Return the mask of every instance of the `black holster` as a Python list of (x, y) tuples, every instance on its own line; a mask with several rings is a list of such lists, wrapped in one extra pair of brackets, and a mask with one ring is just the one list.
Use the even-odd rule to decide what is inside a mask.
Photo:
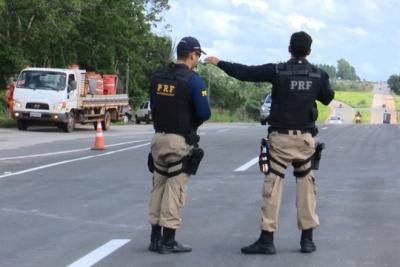
[(148, 167), (148, 169), (152, 174), (154, 171), (154, 165), (153, 158), (151, 152), (148, 154), (148, 159), (147, 163)]
[(321, 159), (322, 151), (325, 147), (325, 143), (321, 143), (317, 142), (316, 145), (315, 152), (311, 160), (311, 165), (312, 169), (317, 170), (319, 169), (319, 164)]
[(204, 150), (199, 147), (194, 147), (189, 155), (185, 157), (184, 161), (183, 162), (183, 172), (187, 173), (191, 175), (195, 175), (196, 174), (201, 161), (204, 156)]
[(198, 144), (200, 140), (200, 136), (195, 132), (192, 132), (184, 136), (185, 138), (185, 140), (188, 145), (192, 145), (194, 146), (198, 145)]

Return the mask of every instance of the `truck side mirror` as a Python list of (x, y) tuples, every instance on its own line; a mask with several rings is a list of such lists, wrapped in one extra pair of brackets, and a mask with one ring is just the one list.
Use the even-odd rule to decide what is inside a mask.
[(75, 90), (77, 87), (77, 82), (75, 81), (70, 81), (69, 85), (68, 86), (68, 90), (71, 91)]

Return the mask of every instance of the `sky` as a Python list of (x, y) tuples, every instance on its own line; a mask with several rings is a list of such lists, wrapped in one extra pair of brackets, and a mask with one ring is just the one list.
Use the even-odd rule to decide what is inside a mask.
[(184, 36), (194, 36), (199, 40), (203, 49), (209, 55), (217, 56), (223, 60), (250, 65), (258, 65), (268, 63), (283, 62), (289, 60), (288, 46), (291, 33), (299, 31), (305, 31), (313, 37), (312, 52), (308, 58), (311, 63), (318, 64), (327, 64), (337, 66), (337, 61), (343, 58), (355, 67), (358, 77), (370, 81), (386, 81), (391, 74), (400, 74), (400, 0), (257, 0), (170, 0), (170, 9), (163, 13), (164, 22), (155, 29), (158, 34), (170, 36), (175, 44)]

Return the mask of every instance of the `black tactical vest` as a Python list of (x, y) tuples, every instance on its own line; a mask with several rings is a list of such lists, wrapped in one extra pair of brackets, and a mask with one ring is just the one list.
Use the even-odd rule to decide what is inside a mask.
[(302, 64), (294, 64), (301, 60), (297, 59), (284, 63), (276, 64), (276, 75), (277, 73), (276, 83), (272, 91), (272, 100), (269, 124), (273, 127), (291, 129), (310, 129), (315, 127), (315, 122), (318, 116), (318, 111), (315, 101), (321, 89), (321, 71), (317, 68), (306, 61), (302, 58)]
[(155, 132), (175, 133), (186, 137), (197, 130), (195, 110), (192, 99), (189, 91), (188, 82), (193, 72), (186, 65), (176, 64), (171, 64), (157, 70), (152, 77), (152, 92), (155, 97), (153, 99), (153, 110), (152, 110)]

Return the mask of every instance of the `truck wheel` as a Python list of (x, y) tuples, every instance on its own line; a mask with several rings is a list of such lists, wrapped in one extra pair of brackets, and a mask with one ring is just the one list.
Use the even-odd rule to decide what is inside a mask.
[(136, 124), (140, 124), (140, 120), (136, 114), (135, 116), (135, 120)]
[(28, 123), (26, 121), (22, 120), (17, 120), (17, 126), (19, 130), (27, 130), (28, 126)]
[(75, 117), (73, 112), (70, 112), (69, 115), (68, 122), (64, 124), (64, 129), (63, 127), (64, 132), (68, 132), (69, 133), (73, 131), (75, 127)]
[(106, 131), (110, 129), (111, 127), (111, 117), (109, 112), (107, 111), (104, 116), (104, 120), (101, 122), (103, 131)]
[(261, 125), (266, 125), (266, 120), (260, 120)]
[(150, 122), (149, 116), (147, 115), (145, 115), (145, 120), (146, 124), (149, 124)]

